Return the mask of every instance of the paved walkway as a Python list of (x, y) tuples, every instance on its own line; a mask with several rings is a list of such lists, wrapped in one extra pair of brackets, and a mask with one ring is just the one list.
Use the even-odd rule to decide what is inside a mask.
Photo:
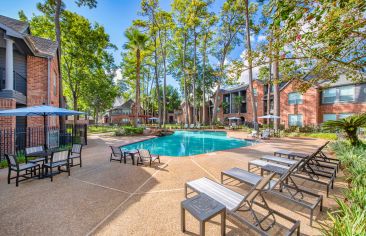
[[(89, 144), (83, 151), (83, 168), (76, 167), (72, 168), (70, 177), (65, 173), (56, 176), (51, 184), (50, 179), (34, 180), (21, 183), (17, 189), (14, 184), (8, 185), (6, 181), (7, 170), (0, 170), (0, 235), (156, 235), (182, 235), (180, 228), (180, 202), (184, 199), (183, 188), (185, 182), (205, 176), (218, 181), (220, 177), (220, 172), (233, 167), (240, 167), (246, 169), (248, 161), (282, 148), (312, 151), (325, 141), (310, 139), (273, 139), (253, 146), (188, 157), (162, 157), (162, 163), (153, 167), (134, 166), (117, 162), (109, 162), (110, 151), (107, 145), (120, 145), (144, 139), (145, 137), (130, 137), (122, 138), (93, 135), (89, 139)], [(309, 224), (307, 209), (290, 204), (279, 198), (271, 197), (269, 205), (301, 221), (301, 232), (305, 235), (318, 235), (322, 225), (326, 224), (326, 210), (335, 207), (334, 197), (339, 195), (345, 185), (341, 172), (329, 198), (325, 198), (323, 213), (319, 214), (318, 210), (314, 213), (317, 217), (312, 228)], [(251, 235), (255, 233), (245, 228), (240, 228), (236, 225), (228, 221), (226, 235)], [(220, 218), (216, 217), (206, 225), (207, 235), (219, 235)], [(197, 221), (187, 214), (187, 225), (188, 235), (197, 235), (199, 231), (199, 226)], [(231, 186), (235, 191), (246, 193), (250, 189), (240, 185)], [(306, 185), (315, 191), (324, 194), (324, 190), (316, 185)], [(240, 137), (246, 137), (245, 133), (233, 132), (229, 135)]]

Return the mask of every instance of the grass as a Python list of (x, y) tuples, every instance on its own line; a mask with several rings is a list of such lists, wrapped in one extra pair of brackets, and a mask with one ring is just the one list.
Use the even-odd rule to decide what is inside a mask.
[(114, 132), (118, 130), (118, 127), (116, 126), (88, 126), (88, 132), (91, 133), (103, 133)]
[(337, 135), (334, 133), (327, 133), (317, 132), (313, 133), (309, 132), (310, 133), (300, 132), (293, 132), (289, 133), (284, 133), (283, 135), (287, 137), (304, 137), (315, 138), (329, 140), (337, 140)]
[(330, 213), (329, 216), (333, 224), (328, 228), (324, 228), (323, 234), (328, 236), (343, 235), (349, 236), (354, 235), (366, 235), (366, 145), (362, 145), (355, 147), (351, 146), (348, 142), (343, 142), (339, 141), (332, 144), (331, 148), (342, 162), (342, 168), (347, 178), (348, 186), (344, 193), (344, 199), (337, 199), (338, 209)]

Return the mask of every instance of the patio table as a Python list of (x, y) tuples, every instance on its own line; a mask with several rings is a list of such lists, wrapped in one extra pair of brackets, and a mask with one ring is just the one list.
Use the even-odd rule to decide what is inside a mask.
[[(129, 154), (131, 157), (133, 166), (135, 164), (134, 159), (135, 161), (135, 155), (138, 155), (138, 150), (136, 149), (132, 149), (134, 150), (128, 150), (124, 151), (124, 155)], [(137, 160), (136, 159), (136, 164), (138, 164), (140, 159), (139, 156)], [(126, 164), (126, 160), (125, 158), (125, 162)]]
[(212, 218), (220, 214), (221, 214), (221, 236), (225, 235), (226, 221), (226, 207), (222, 204), (213, 199), (204, 193), (201, 193), (193, 197), (185, 200), (181, 202), (181, 226), (182, 232), (186, 232), (185, 221), (185, 212), (186, 210), (192, 214), (192, 216), (196, 218), (200, 223), (200, 235), (203, 236), (205, 235), (205, 223)]

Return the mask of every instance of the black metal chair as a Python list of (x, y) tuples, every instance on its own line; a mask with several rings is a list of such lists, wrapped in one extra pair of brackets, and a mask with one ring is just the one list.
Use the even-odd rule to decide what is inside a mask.
[[(70, 162), (71, 160), (70, 164), (70, 168), (71, 167), (79, 165), (81, 168), (82, 166), (82, 160), (81, 156), (82, 150), (82, 145), (80, 144), (73, 144), (72, 147), (69, 158)], [(78, 164), (74, 164), (74, 159), (79, 159), (79, 163)]]
[(121, 147), (111, 146), (110, 146), (112, 151), (110, 157), (110, 162), (113, 161), (120, 161), (118, 162), (122, 163), (122, 159), (123, 157), (125, 164), (126, 162), (126, 157), (120, 148)]
[[(68, 172), (68, 176), (70, 176), (70, 166), (69, 161), (70, 151), (68, 150), (63, 150), (65, 151), (61, 151), (53, 152), (52, 154), (49, 162), (44, 164), (44, 169), (45, 167), (46, 171), (47, 174), (49, 169), (49, 174), (45, 177), (50, 177), (51, 179), (52, 182), (53, 180), (53, 175), (58, 174), (53, 172), (53, 168), (56, 168), (57, 166), (58, 172), (59, 173), (64, 172)], [(62, 166), (66, 168), (66, 170), (62, 170)]]
[[(25, 159), (26, 163), (40, 163), (44, 164), (46, 160), (46, 157), (41, 155), (46, 155), (45, 152), (44, 146), (34, 146), (36, 147), (31, 147), (25, 148)], [(32, 159), (28, 160), (30, 159), (28, 158), (34, 158)]]
[(151, 155), (150, 151), (145, 149), (139, 149), (138, 151), (139, 155), (139, 159), (141, 159), (137, 161), (137, 164), (143, 164), (144, 161), (147, 160), (149, 161), (150, 166), (150, 168), (153, 161), (154, 163), (157, 159), (160, 164), (160, 156), (158, 155)]
[[(8, 184), (10, 184), (11, 180), (12, 179), (16, 179), (16, 185), (18, 188), (19, 182), (32, 178), (33, 178), (33, 172), (35, 175), (38, 168), (38, 178), (40, 178), (40, 165), (36, 163), (33, 163), (19, 164), (15, 155), (7, 154), (5, 154), (6, 159), (8, 164)], [(13, 171), (17, 172), (15, 177), (11, 177), (11, 172)], [(22, 171), (25, 171), (25, 174), (21, 174)], [(19, 178), (24, 178), (20, 180)]]

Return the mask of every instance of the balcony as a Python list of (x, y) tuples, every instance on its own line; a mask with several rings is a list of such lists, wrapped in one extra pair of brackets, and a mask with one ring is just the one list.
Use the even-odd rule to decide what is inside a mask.
[(11, 98), (15, 99), (17, 103), (25, 105), (26, 103), (27, 82), (25, 77), (14, 71), (13, 73), (14, 79), (13, 90), (5, 90), (5, 70), (4, 68), (0, 68), (0, 98)]

